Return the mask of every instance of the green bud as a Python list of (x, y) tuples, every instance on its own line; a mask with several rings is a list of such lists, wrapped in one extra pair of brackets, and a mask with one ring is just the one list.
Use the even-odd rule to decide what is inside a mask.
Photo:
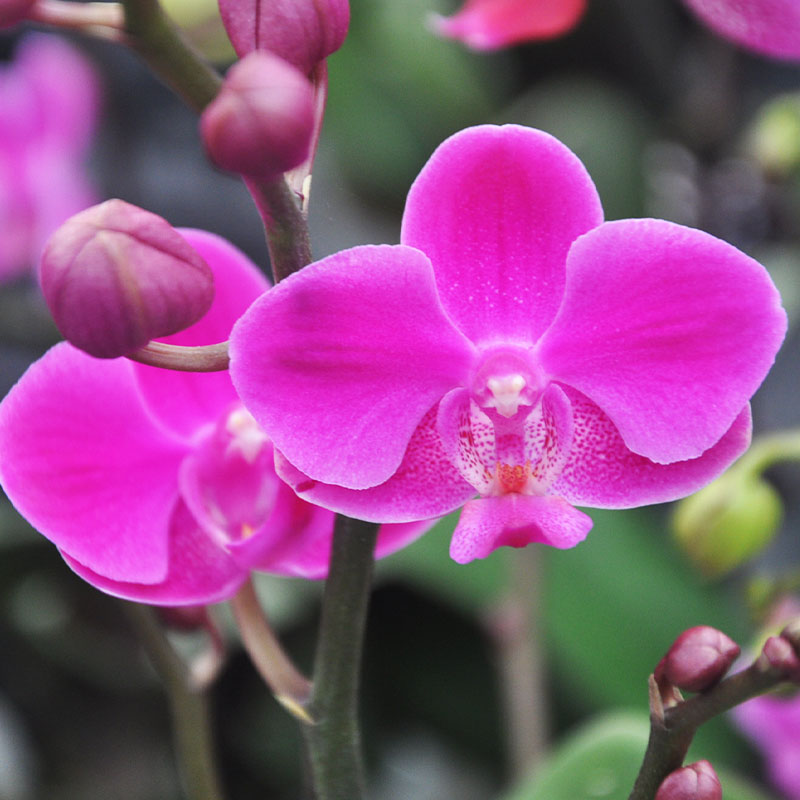
[(781, 498), (772, 486), (752, 472), (734, 468), (695, 494), (685, 499), (678, 506), (672, 523), (678, 543), (698, 568), (708, 577), (720, 577), (760, 553), (770, 542), (780, 526), (783, 510)]
[(785, 94), (766, 104), (761, 108), (749, 130), (747, 137), (747, 150), (766, 172), (783, 177), (800, 168), (800, 94)]

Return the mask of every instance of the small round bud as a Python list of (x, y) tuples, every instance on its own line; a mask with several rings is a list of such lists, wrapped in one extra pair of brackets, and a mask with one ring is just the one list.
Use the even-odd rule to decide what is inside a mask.
[(347, 34), (350, 12), (348, 0), (219, 0), (222, 19), (234, 49), (241, 57), (257, 49), (267, 50), (292, 64), (306, 75), (310, 74), (316, 65), (340, 48)]
[(792, 644), (784, 635), (769, 637), (762, 648), (762, 654), (771, 667), (785, 676), (787, 680), (800, 683), (800, 660)]
[(294, 67), (271, 53), (257, 51), (248, 55), (230, 69), (220, 92), (204, 112), (201, 119), (201, 134), (210, 159), (219, 167), (252, 178), (269, 181), (304, 162), (309, 154), (314, 127), (314, 92), (310, 82)]
[(0, 0), (0, 29), (12, 26), (26, 19), (37, 0)]
[(657, 681), (665, 680), (678, 688), (693, 692), (701, 692), (716, 684), (727, 672), (740, 652), (739, 646), (723, 633), (709, 626), (697, 626), (684, 631), (675, 641), (656, 669), (655, 676)]
[(669, 774), (661, 784), (655, 796), (655, 800), (722, 800), (722, 788), (715, 770), (708, 761), (703, 760), (677, 770)]
[(61, 334), (75, 346), (96, 357), (111, 358), (131, 353), (154, 339), (185, 329), (202, 317), (210, 306), (214, 296), (213, 275), (207, 264), (176, 230), (159, 216), (119, 200), (109, 200), (73, 216), (54, 233), (45, 248), (41, 262), (39, 276), (44, 296)]
[(781, 498), (772, 487), (757, 475), (734, 468), (695, 494), (685, 499), (679, 504), (674, 517), (674, 528), (677, 540), (695, 564), (709, 577), (720, 576), (739, 566), (756, 555), (768, 545), (780, 526), (783, 510)]

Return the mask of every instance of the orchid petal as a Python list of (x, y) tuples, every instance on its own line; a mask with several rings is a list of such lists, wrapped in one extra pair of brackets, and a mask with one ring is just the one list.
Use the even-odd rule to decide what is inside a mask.
[(702, 21), (719, 34), (743, 46), (760, 53), (779, 58), (800, 59), (800, 5), (794, 0), (685, 0), (686, 4), (693, 10)]
[(554, 318), (563, 294), (567, 251), (575, 238), (602, 223), (602, 209), (594, 185), (579, 159), (556, 139), (540, 131), (515, 125), (484, 126), (467, 129), (446, 140), (434, 153), (410, 189), (403, 220), (401, 242), (426, 252), (433, 265), (442, 304), (459, 329), (474, 342), (519, 341), (526, 345), (536, 340)]
[(177, 492), (177, 469), (187, 448), (156, 425), (140, 404), (130, 364), (125, 361), (104, 362), (90, 357), (63, 342), (30, 367), (0, 406), (0, 481), (13, 504), (28, 521), (62, 550), (108, 579), (155, 583), (163, 580), (167, 571), (167, 532)]
[(524, 429), (525, 460), (531, 464), (531, 479), (533, 487), (540, 493), (548, 491), (555, 480), (560, 475), (572, 449), (574, 434), (574, 425), (571, 404), (561, 388), (551, 383), (544, 393), (540, 404), (526, 418)]
[(574, 504), (605, 508), (624, 508), (670, 501), (694, 492), (718, 476), (748, 448), (751, 435), (751, 419), (749, 403), (739, 414), (731, 427), (716, 444), (698, 458), (664, 465), (656, 463), (627, 449), (613, 423), (595, 403), (573, 390), (566, 389), (572, 404), (575, 429), (575, 438), (571, 453), (559, 477), (552, 486), (552, 491)]
[(491, 50), (526, 41), (551, 38), (564, 34), (575, 26), (585, 10), (587, 0), (486, 0), (467, 0), (462, 9), (451, 17), (433, 17), (434, 29), (441, 35), (460, 40), (470, 47), (480, 50)]
[(508, 494), (497, 497), (488, 497), (470, 501), (465, 505), (451, 541), (450, 555), (458, 563), (467, 563), (477, 558), (483, 558), (500, 546), (522, 547), (534, 543), (543, 543), (562, 549), (572, 548), (583, 540), (592, 526), (592, 520), (560, 497)]
[(661, 464), (698, 458), (725, 434), (766, 375), (786, 330), (786, 318), (776, 289), (762, 266), (730, 245), (700, 231), (659, 220), (626, 220), (605, 224), (577, 240), (569, 253), (567, 285), (563, 304), (554, 323), (540, 342), (539, 359), (549, 376), (584, 393), (608, 415), (629, 449)]
[[(314, 481), (287, 461), (280, 452), (276, 450), (276, 468), (279, 475), (304, 499), (347, 515), (372, 521), (402, 523), (442, 516), (457, 508), (475, 494), (475, 489), (463, 479), (452, 465), (443, 448), (436, 427), (436, 407), (429, 410), (413, 434), (399, 468), (385, 483), (369, 489), (354, 490)], [(393, 531), (391, 537), (386, 533), (387, 548), (391, 547), (387, 541), (405, 535), (402, 530)], [(384, 525), (382, 531), (387, 528), (400, 529), (400, 525), (392, 526)], [(382, 543), (379, 537), (378, 547), (381, 552)]]
[(469, 342), (454, 329), (439, 304), (430, 263), (421, 252), (402, 246), (365, 246), (338, 253), (295, 273), (257, 300), (235, 326), (231, 339), (231, 377), (246, 407), (292, 464), (313, 479), (354, 489), (364, 489), (383, 483), (398, 469), (412, 435), (425, 414), (449, 389), (465, 383), (475, 354)]
[[(173, 344), (188, 346), (215, 344), (228, 339), (234, 323), (257, 297), (269, 288), (267, 280), (246, 255), (222, 238), (200, 230), (181, 229), (180, 233), (208, 264), (214, 274), (215, 284), (215, 296), (210, 309), (200, 320), (188, 328), (161, 340)], [(193, 435), (199, 427), (218, 417), (222, 410), (236, 401), (237, 397), (227, 372), (199, 373), (171, 371), (136, 363), (134, 368), (143, 397), (151, 412), (172, 430), (187, 436)]]
[(172, 513), (169, 536), (164, 538), (169, 547), (168, 570), (162, 580), (149, 584), (117, 580), (96, 572), (68, 554), (61, 552), (69, 566), (82, 578), (105, 593), (126, 599), (156, 605), (172, 606), (205, 605), (225, 600), (233, 596), (248, 576), (230, 557), (225, 551), (215, 544), (199, 526), (184, 503), (178, 501)]

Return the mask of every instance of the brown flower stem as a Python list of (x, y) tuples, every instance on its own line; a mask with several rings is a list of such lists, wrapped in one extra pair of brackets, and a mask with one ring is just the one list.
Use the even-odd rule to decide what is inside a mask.
[(223, 794), (218, 774), (206, 690), (197, 685), (192, 670), (178, 655), (168, 640), (154, 609), (145, 605), (134, 603), (126, 603), (125, 608), (139, 636), (143, 646), (167, 693), (170, 702), (176, 757), (189, 800), (223, 800)]
[(654, 677), (650, 677), (651, 697), (651, 725), (650, 736), (643, 762), (628, 800), (653, 800), (660, 785), (669, 773), (680, 767), (696, 731), (702, 724), (740, 704), (777, 686), (786, 681), (786, 673), (771, 666), (763, 655), (747, 668), (723, 680), (712, 688), (665, 710), (661, 705)]
[(229, 363), (228, 346), (227, 342), (212, 345), (188, 347), (153, 341), (138, 350), (125, 356), (134, 361), (151, 366), (178, 371), (199, 372), (211, 372), (227, 370)]
[(221, 85), (221, 77), (188, 42), (179, 29), (164, 12), (157, 0), (123, 0), (125, 41), (147, 64), (150, 68), (192, 108), (199, 113), (214, 99)]
[(374, 549), (379, 525), (351, 519), (338, 515), (336, 519), (329, 574), (324, 590), (322, 614), (315, 664), (312, 695), (307, 708), (315, 723), (304, 728), (316, 800), (362, 800), (365, 790), (358, 720), (358, 692), (363, 641), (374, 560)]
[(293, 191), (286, 180), (281, 177), (275, 181), (267, 183), (245, 179), (245, 183), (250, 191), (263, 220), (273, 276), (275, 283), (282, 280), (311, 262), (312, 256), (308, 228), (300, 196)]
[(312, 720), (306, 708), (311, 692), (311, 684), (298, 670), (285, 652), (268, 622), (254, 589), (252, 582), (248, 580), (230, 601), (244, 645), (254, 665), (279, 702), (303, 723), (310, 724)]
[(84, 2), (76, 3), (63, 0), (38, 0), (28, 14), (31, 21), (57, 28), (75, 30), (88, 35), (114, 41), (121, 41), (124, 24), (123, 6), (119, 3)]

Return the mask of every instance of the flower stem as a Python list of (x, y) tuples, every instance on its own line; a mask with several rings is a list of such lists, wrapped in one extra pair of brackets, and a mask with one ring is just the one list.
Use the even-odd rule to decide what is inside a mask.
[(151, 341), (143, 347), (127, 355), (129, 359), (151, 366), (179, 371), (202, 372), (211, 372), (227, 370), (229, 363), (228, 342), (211, 345), (190, 347), (169, 344), (155, 341)]
[(116, 3), (86, 2), (76, 3), (65, 0), (38, 0), (31, 9), (29, 16), (30, 20), (36, 22), (64, 29), (78, 30), (82, 33), (114, 41), (121, 41), (124, 22), (122, 4)]
[(712, 688), (674, 706), (666, 709), (660, 706), (659, 694), (654, 677), (650, 677), (651, 695), (651, 726), (649, 742), (640, 771), (628, 800), (653, 800), (660, 785), (669, 773), (680, 767), (697, 729), (710, 719), (786, 681), (786, 673), (769, 665), (763, 656), (759, 656), (749, 667), (725, 679)]
[(373, 553), (379, 525), (337, 516), (334, 533), (329, 575), (324, 590), (321, 624), (316, 656), (312, 695), (307, 707), (315, 723), (304, 728), (316, 800), (362, 800), (365, 790), (358, 720), (358, 693), (361, 658), (374, 559)]
[(222, 800), (223, 795), (217, 769), (206, 688), (197, 684), (190, 669), (178, 655), (168, 640), (154, 610), (150, 607), (135, 603), (127, 603), (125, 607), (152, 664), (161, 679), (169, 699), (172, 718), (176, 756), (187, 795), (190, 800)]
[(121, 0), (124, 8), (126, 42), (148, 65), (167, 84), (194, 110), (201, 112), (216, 95), (221, 85), (221, 77), (189, 44), (180, 31), (163, 11), (158, 0)]
[(242, 641), (253, 663), (279, 702), (303, 723), (311, 723), (312, 720), (305, 708), (310, 696), (311, 684), (297, 669), (284, 651), (269, 624), (256, 594), (252, 583), (249, 579), (232, 599), (231, 604), (242, 637)]

